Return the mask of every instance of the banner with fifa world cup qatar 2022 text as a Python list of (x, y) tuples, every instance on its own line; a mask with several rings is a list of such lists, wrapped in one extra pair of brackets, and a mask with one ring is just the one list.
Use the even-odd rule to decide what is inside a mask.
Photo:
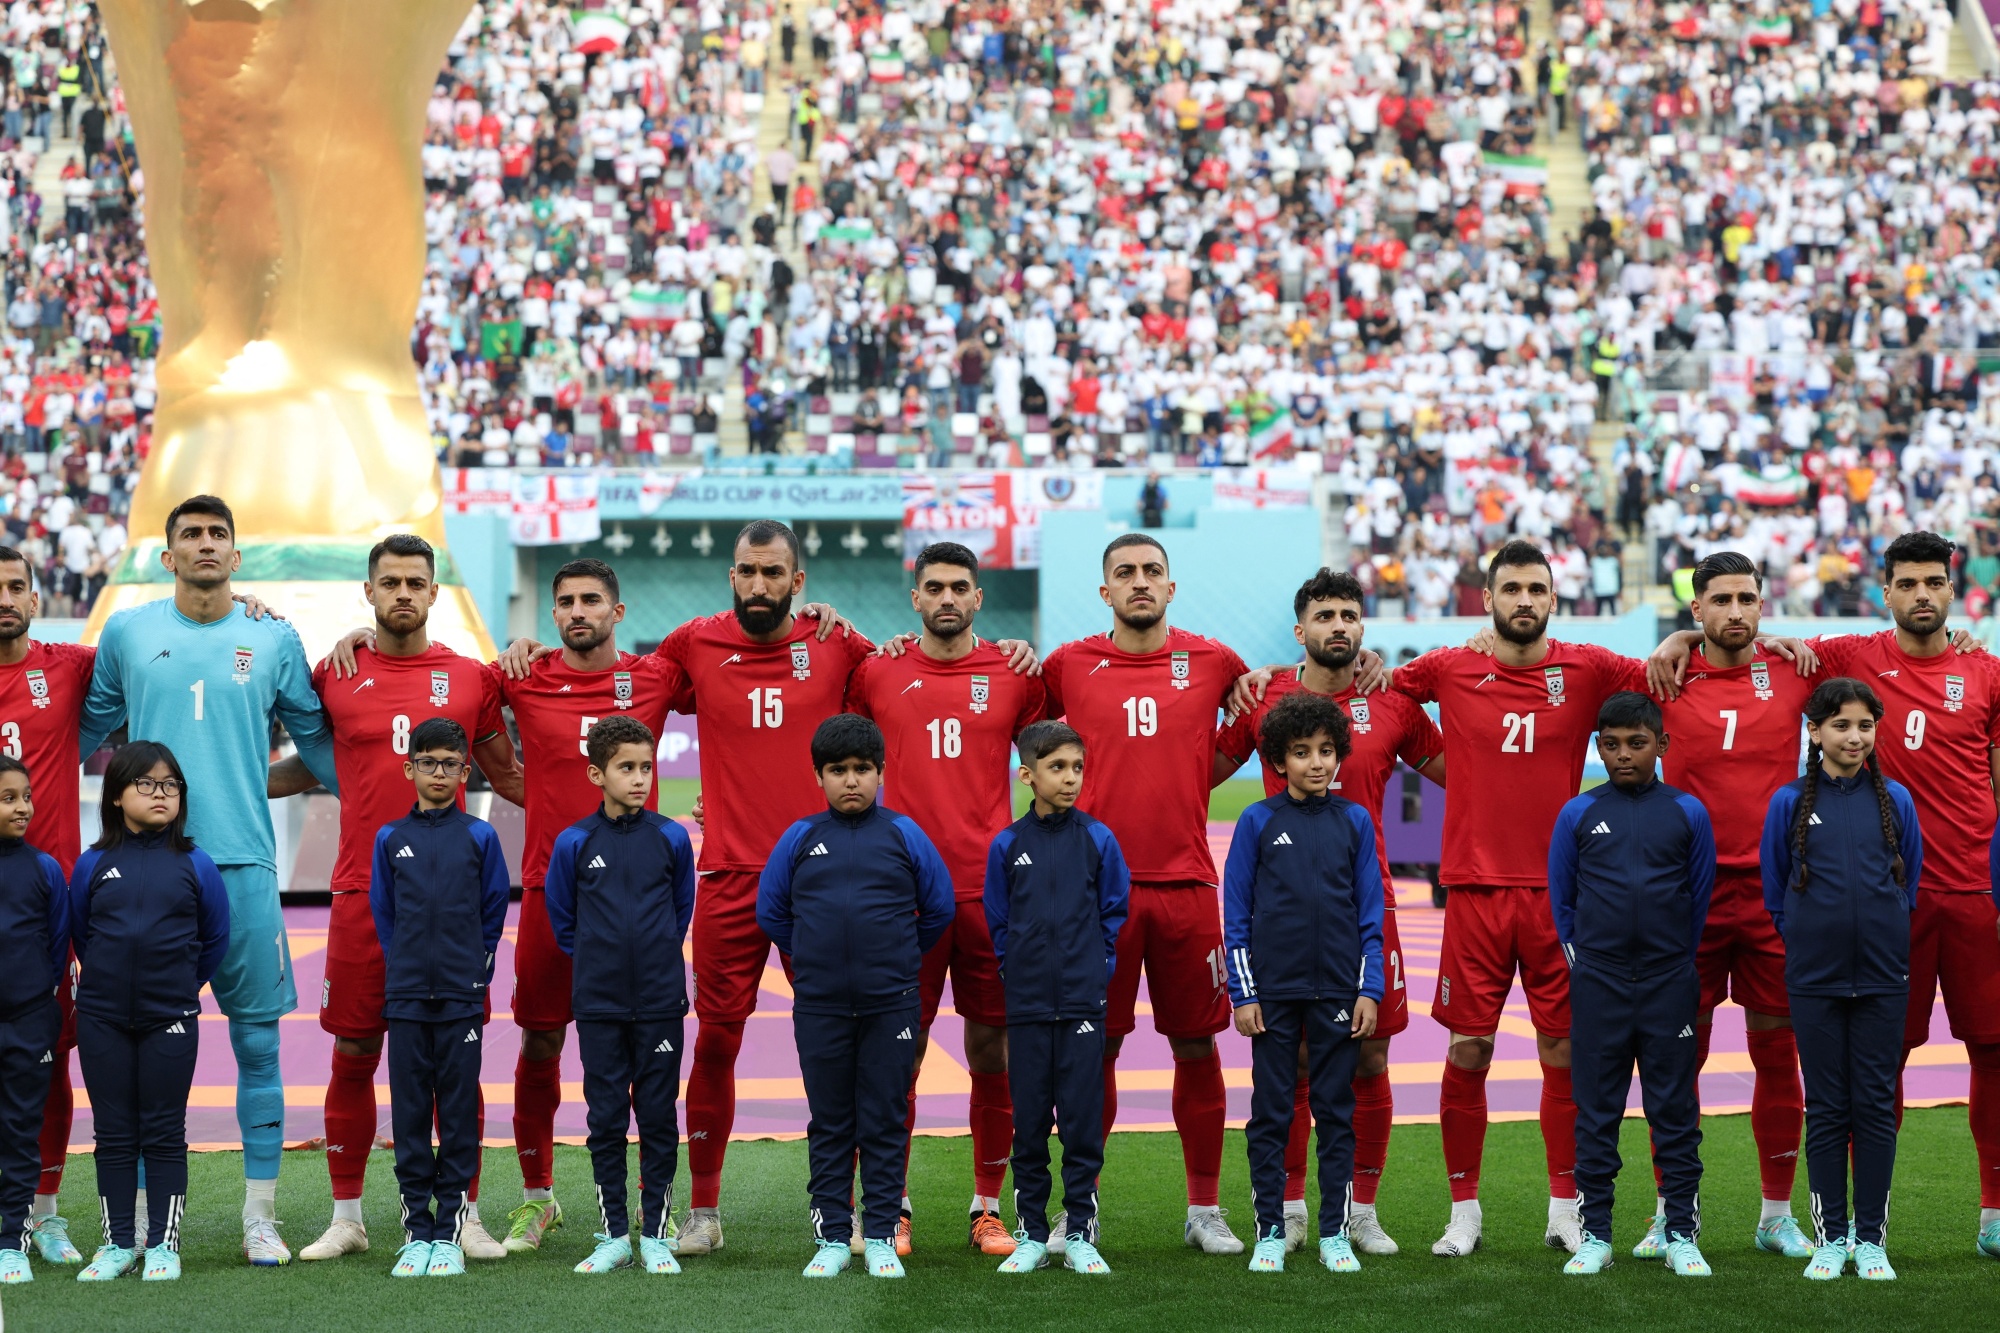
[(908, 568), (925, 546), (937, 542), (954, 541), (970, 549), (986, 569), (1027, 569), (1040, 567), (1039, 529), (1041, 512), (1052, 509), (1101, 509), (1103, 501), (1102, 476), (1094, 473), (1013, 470), (943, 474), (908, 474), (902, 478), (904, 561)]

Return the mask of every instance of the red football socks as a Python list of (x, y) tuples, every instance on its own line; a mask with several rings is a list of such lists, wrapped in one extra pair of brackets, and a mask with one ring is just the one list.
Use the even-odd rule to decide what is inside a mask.
[(1216, 1206), (1219, 1201), (1219, 1182), (1226, 1115), (1226, 1093), (1220, 1054), (1212, 1049), (1208, 1055), (1194, 1060), (1175, 1059), (1172, 1095), (1172, 1115), (1182, 1142), (1189, 1205), (1200, 1207)]
[(2000, 1044), (1965, 1042), (1971, 1068), (1969, 1106), (1970, 1126), (1976, 1149), (1980, 1178), (1980, 1205), (1982, 1209), (2000, 1208)]
[(971, 1075), (969, 1118), (974, 1158), (975, 1193), (984, 1198), (998, 1198), (1003, 1187), (1010, 1159), (1013, 1130), (1012, 1104), (1007, 1074), (1003, 1073), (982, 1073), (974, 1071)]
[(1103, 1062), (1103, 1077), (1104, 1105), (1102, 1121), (1104, 1134), (1107, 1140), (1113, 1128), (1117, 1116), (1118, 1106), (1118, 1094), (1115, 1057), (1107, 1057)]
[(701, 1022), (698, 1028), (685, 1097), (691, 1208), (713, 1208), (718, 1206), (721, 1175), (735, 1112), (735, 1066), (744, 1036), (744, 1023)]
[(1759, 1159), (1762, 1197), (1776, 1201), (1792, 1198), (1804, 1119), (1804, 1103), (1794, 1030), (1788, 1027), (1746, 1031), (1746, 1043), (1754, 1071), (1751, 1123)]
[(524, 1189), (552, 1189), (555, 1114), (561, 1102), (561, 1057), (532, 1061), (523, 1054), (517, 1058), (513, 1124)]
[(1489, 1069), (1465, 1070), (1447, 1060), (1442, 1073), (1439, 1100), (1439, 1114), (1442, 1145), (1452, 1202), (1477, 1199), (1488, 1115), (1485, 1087)]
[(74, 1099), (68, 1052), (57, 1056), (52, 1072), (39, 1141), (41, 1172), (36, 1192), (48, 1195), (59, 1194), (65, 1166), (73, 1119)]
[(1576, 1111), (1572, 1094), (1572, 1072), (1567, 1066), (1559, 1068), (1542, 1061), (1543, 1083), (1539, 1115), (1544, 1141), (1551, 1198), (1575, 1198), (1575, 1131)]
[(374, 1079), (381, 1057), (379, 1049), (374, 1055), (345, 1055), (336, 1050), (331, 1057), (331, 1072), (324, 1100), (324, 1117), (327, 1146), (327, 1164), (334, 1200), (349, 1200), (362, 1198), (365, 1175), (378, 1121), (378, 1106)]
[(1284, 1157), (1286, 1176), (1284, 1198), (1286, 1202), (1304, 1201), (1306, 1187), (1308, 1156), (1313, 1125), (1309, 1097), (1309, 1080), (1302, 1075), (1296, 1083), (1292, 1123)]
[(1387, 1069), (1376, 1075), (1355, 1079), (1352, 1085), (1356, 1098), (1353, 1116), (1353, 1129), (1355, 1144), (1353, 1203), (1373, 1205), (1386, 1164), (1394, 1114), (1393, 1087)]

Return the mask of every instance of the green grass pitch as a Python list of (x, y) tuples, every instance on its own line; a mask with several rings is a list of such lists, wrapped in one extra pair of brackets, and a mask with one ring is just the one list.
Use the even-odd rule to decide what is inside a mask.
[[(1747, 1116), (1708, 1119), (1702, 1242), (1717, 1275), (1696, 1281), (1626, 1257), (1599, 1279), (1563, 1278), (1560, 1253), (1543, 1247), (1547, 1186), (1538, 1131), (1533, 1122), (1493, 1125), (1485, 1164), (1486, 1248), (1468, 1260), (1439, 1260), (1427, 1252), (1448, 1211), (1435, 1126), (1397, 1127), (1380, 1212), (1404, 1252), (1337, 1279), (1301, 1252), (1284, 1275), (1250, 1276), (1240, 1258), (1205, 1257), (1185, 1248), (1178, 1141), (1162, 1133), (1114, 1135), (1103, 1180), (1104, 1249), (1114, 1274), (1091, 1280), (1057, 1269), (1005, 1278), (966, 1246), (961, 1211), (969, 1194), (969, 1139), (918, 1138), (912, 1163), (918, 1242), (904, 1282), (874, 1281), (855, 1269), (828, 1283), (797, 1276), (809, 1256), (803, 1143), (754, 1142), (731, 1147), (725, 1205), (728, 1248), (664, 1279), (629, 1271), (589, 1278), (568, 1271), (588, 1251), (595, 1218), (587, 1157), (581, 1148), (558, 1148), (557, 1193), (572, 1211), (541, 1253), (475, 1267), (458, 1281), (388, 1278), (399, 1235), (390, 1155), (374, 1153), (367, 1186), (372, 1252), (331, 1263), (254, 1271), (239, 1257), (240, 1158), (230, 1153), (195, 1157), (181, 1283), (86, 1286), (37, 1261), (35, 1283), (3, 1293), (8, 1330), (303, 1331), (538, 1329), (838, 1330), (1021, 1329), (1447, 1329), (1500, 1333), (1582, 1328), (1741, 1330), (1792, 1328), (1952, 1330), (1995, 1327), (2000, 1303), (2000, 1264), (1975, 1254), (1976, 1170), (1963, 1108), (1912, 1111), (1903, 1131), (1889, 1249), (1902, 1277), (1894, 1284), (1805, 1282), (1798, 1262), (1753, 1251), (1757, 1179)], [(316, 1156), (287, 1159), (278, 1208), (294, 1248), (314, 1239), (330, 1215), (326, 1177)], [(1652, 1198), (1642, 1121), (1627, 1121), (1616, 1242), (1623, 1256), (1639, 1235)], [(77, 1238), (87, 1253), (96, 1237), (91, 1158), (77, 1156), (63, 1188)], [(486, 1155), (487, 1218), (497, 1228), (518, 1196), (513, 1152), (497, 1148)], [(1239, 1235), (1251, 1232), (1243, 1136), (1229, 1135), (1223, 1190)]]

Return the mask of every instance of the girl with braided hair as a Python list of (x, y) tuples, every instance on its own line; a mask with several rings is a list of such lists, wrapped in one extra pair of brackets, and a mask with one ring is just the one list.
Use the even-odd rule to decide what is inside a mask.
[[(1822, 1280), (1838, 1278), (1852, 1257), (1858, 1276), (1881, 1281), (1896, 1277), (1885, 1251), (1889, 1191), (1896, 1148), (1895, 1096), (1908, 991), (1910, 923), (1922, 867), (1922, 845), (1916, 809), (1906, 788), (1882, 775), (1873, 750), (1883, 705), (1868, 685), (1844, 676), (1820, 683), (1804, 708), (1810, 742), (1805, 774), (1773, 795), (1764, 826), (1761, 849), (1764, 902), (1786, 947), (1786, 979), (1805, 1088), (1807, 1170), (1818, 1246), (1804, 1276)], [(1847, 1197), (1850, 1150), (1854, 1177), (1854, 1210), (1850, 1222)]]

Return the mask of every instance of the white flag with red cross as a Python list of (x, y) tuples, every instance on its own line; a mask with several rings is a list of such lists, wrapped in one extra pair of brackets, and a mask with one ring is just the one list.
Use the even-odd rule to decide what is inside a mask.
[(531, 546), (594, 542), (600, 537), (599, 478), (595, 472), (568, 473), (518, 473), (513, 477), (511, 535), (515, 545)]

